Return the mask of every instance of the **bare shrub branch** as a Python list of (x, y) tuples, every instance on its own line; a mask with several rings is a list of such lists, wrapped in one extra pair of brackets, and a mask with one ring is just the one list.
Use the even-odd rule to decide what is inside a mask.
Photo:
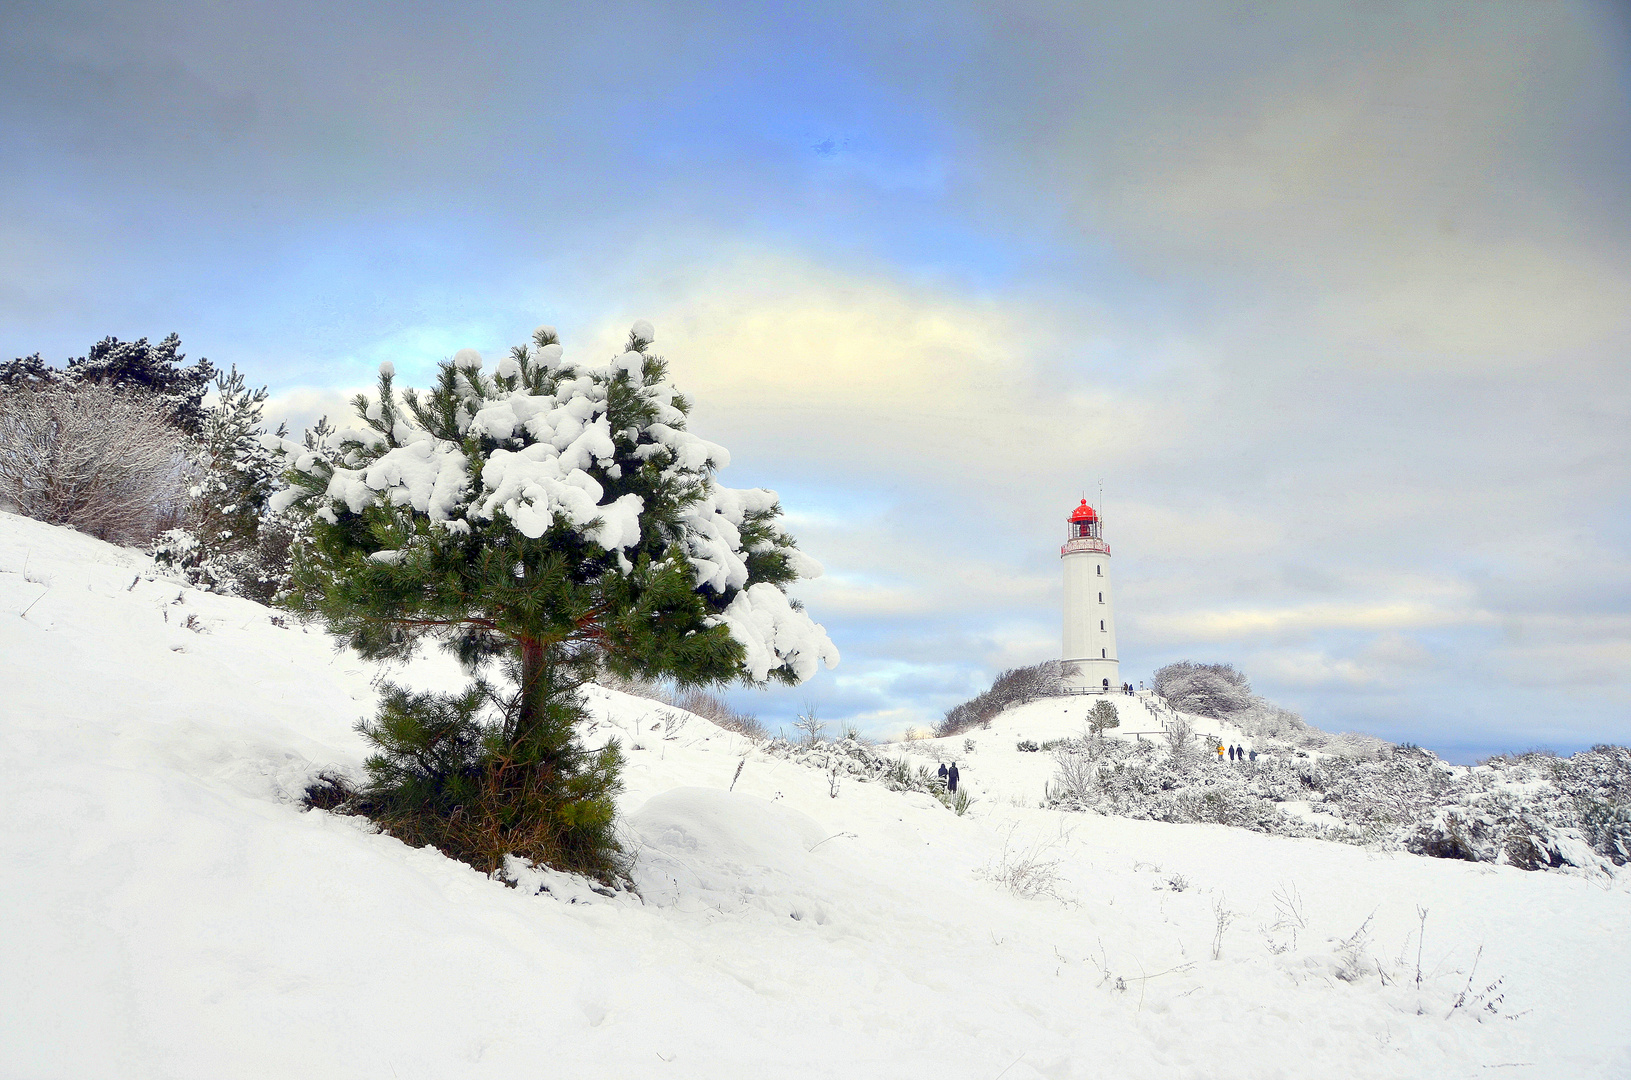
[(1180, 713), (1175, 713), (1166, 721), (1164, 735), (1173, 759), (1180, 762), (1186, 761), (1195, 749), (1193, 727), (1190, 721)]
[(1056, 754), (1057, 767), (1050, 794), (1085, 800), (1092, 795), (1094, 767), (1092, 762), (1086, 754), (1066, 751)]
[(692, 713), (724, 729), (744, 736), (759, 743), (769, 737), (762, 723), (753, 715), (740, 712), (732, 708), (720, 697), (698, 688), (692, 688), (676, 691), (662, 683), (624, 678), (603, 670), (596, 678), (597, 682), (609, 689), (659, 702)]
[(1049, 843), (1036, 843), (1024, 848), (1015, 848), (1012, 843), (1013, 837), (1011, 829), (1001, 856), (997, 861), (980, 871), (980, 875), (1002, 886), (1021, 899), (1033, 899), (1047, 895), (1063, 902), (1064, 898), (1058, 892), (1060, 860), (1045, 857), (1053, 845)]
[(822, 741), (826, 731), (826, 724), (818, 718), (815, 707), (807, 704), (805, 708), (799, 715), (794, 725), (795, 729), (802, 734), (805, 745), (813, 746)]
[(45, 522), (71, 527), (113, 543), (138, 546), (151, 540), (177, 510), (184, 494), (184, 435), (171, 425), (150, 396), (127, 389), (90, 385), (73, 388), (14, 388), (0, 395), (0, 499), (16, 506), (19, 513)]
[(1219, 960), (1221, 956), (1223, 935), (1236, 918), (1236, 913), (1227, 908), (1225, 899), (1221, 896), (1214, 899), (1213, 907), (1215, 919), (1214, 935), (1212, 940), (1211, 955), (1213, 960)]

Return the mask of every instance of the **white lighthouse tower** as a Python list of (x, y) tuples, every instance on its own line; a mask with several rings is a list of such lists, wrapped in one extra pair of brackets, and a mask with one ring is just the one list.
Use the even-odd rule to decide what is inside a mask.
[(1067, 687), (1087, 692), (1119, 690), (1121, 686), (1109, 568), (1111, 550), (1103, 538), (1101, 517), (1083, 500), (1068, 518), (1067, 540), (1061, 550), (1064, 574), (1063, 660)]

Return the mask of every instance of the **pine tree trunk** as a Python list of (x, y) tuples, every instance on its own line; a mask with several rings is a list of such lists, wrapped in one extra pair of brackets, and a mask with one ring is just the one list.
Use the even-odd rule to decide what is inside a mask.
[(539, 721), (547, 691), (546, 662), (545, 645), (533, 638), (521, 638), (522, 660), (522, 689), (520, 706), (511, 743), (519, 743), (527, 739), (534, 731)]

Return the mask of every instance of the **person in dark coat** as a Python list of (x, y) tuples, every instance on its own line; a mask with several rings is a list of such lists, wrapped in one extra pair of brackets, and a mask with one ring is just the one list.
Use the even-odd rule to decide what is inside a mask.
[(1253, 749), (1249, 754), (1250, 761), (1254, 764), (1257, 759), (1257, 752)]
[(950, 768), (948, 776), (948, 787), (951, 792), (956, 792), (959, 779), (959, 771), (954, 761)]
[(939, 779), (943, 786), (947, 785), (948, 779), (948, 770), (946, 764), (943, 762), (939, 765), (938, 774)]
[(1228, 749), (1229, 758), (1232, 762), (1236, 760), (1236, 748), (1231, 745)]

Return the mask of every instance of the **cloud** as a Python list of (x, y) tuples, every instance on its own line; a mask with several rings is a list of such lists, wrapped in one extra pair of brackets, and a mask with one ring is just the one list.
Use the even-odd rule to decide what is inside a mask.
[(352, 398), (359, 393), (374, 394), (375, 387), (358, 386), (350, 389), (290, 388), (269, 396), (263, 411), (267, 428), (274, 428), (281, 423), (287, 424), (292, 438), (297, 439), (322, 417), (327, 417), (332, 425), (341, 426), (353, 418)]
[(1152, 633), (1191, 640), (1210, 641), (1233, 641), (1247, 638), (1337, 630), (1374, 630), (1436, 627), (1492, 622), (1486, 613), (1451, 611), (1427, 605), (1404, 602), (1382, 604), (1319, 604), (1294, 608), (1216, 611), (1194, 611), (1181, 614), (1141, 616), (1138, 624)]

